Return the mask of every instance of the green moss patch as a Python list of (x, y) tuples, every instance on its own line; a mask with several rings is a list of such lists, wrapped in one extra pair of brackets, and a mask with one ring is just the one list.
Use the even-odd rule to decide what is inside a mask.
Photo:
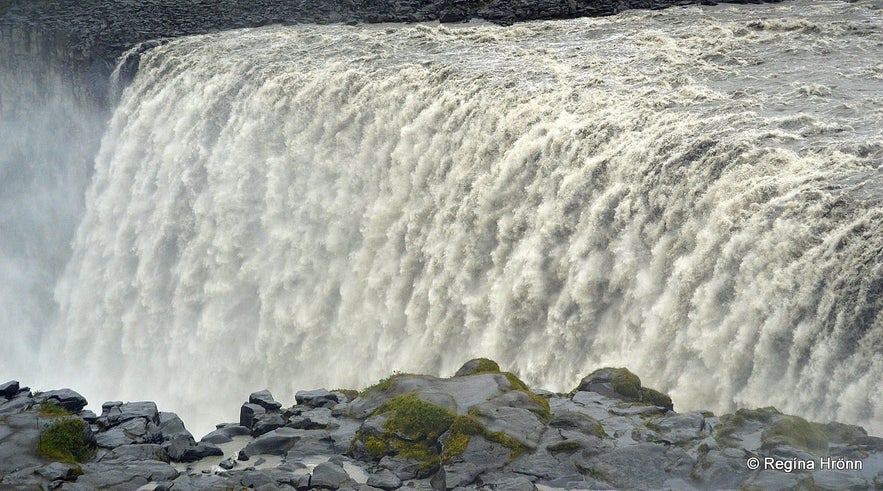
[(469, 376), (487, 373), (500, 373), (501, 371), (499, 366), (495, 361), (485, 358), (477, 358), (467, 362), (459, 369), (455, 375), (455, 377)]
[(668, 395), (656, 390), (642, 386), (641, 391), (641, 401), (644, 403), (660, 407), (669, 408), (673, 408), (673, 403), (671, 399)]
[(43, 400), (39, 405), (39, 411), (41, 416), (48, 417), (65, 417), (70, 416), (73, 414), (63, 407), (54, 402), (47, 400)]
[(641, 395), (641, 385), (640, 378), (626, 368), (606, 368), (612, 372), (611, 383), (613, 390), (617, 393), (627, 397), (639, 399)]
[(527, 448), (521, 443), (502, 433), (488, 431), (472, 415), (458, 415), (452, 411), (420, 399), (414, 394), (406, 394), (389, 400), (374, 412), (374, 416), (385, 415), (387, 419), (382, 424), (383, 432), (379, 434), (366, 434), (360, 430), (355, 437), (361, 441), (370, 456), (375, 459), (379, 459), (386, 455), (392, 455), (420, 462), (420, 472), (427, 474), (434, 472), (443, 462), (447, 462), (465, 451), (472, 437), (480, 436), (492, 442), (498, 443), (509, 449), (513, 459), (522, 454)]
[(84, 436), (87, 426), (83, 420), (76, 418), (64, 418), (46, 427), (41, 433), (38, 445), (38, 452), (43, 455), (52, 459), (72, 463), (85, 461), (93, 455), (93, 450), (86, 442)]
[(768, 449), (781, 445), (786, 445), (818, 453), (827, 452), (830, 439), (823, 425), (816, 423), (812, 423), (798, 416), (785, 416), (764, 430), (761, 436), (762, 448)]

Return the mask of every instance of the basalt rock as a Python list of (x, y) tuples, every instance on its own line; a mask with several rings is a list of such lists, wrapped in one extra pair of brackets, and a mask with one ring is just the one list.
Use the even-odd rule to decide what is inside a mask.
[[(883, 483), (883, 439), (872, 436), (859, 427), (837, 423), (816, 423), (769, 408), (745, 409), (719, 417), (705, 411), (681, 413), (647, 402), (637, 376), (622, 369), (604, 369), (591, 373), (570, 395), (531, 390), (513, 374), (498, 370), (476, 370), (474, 362), (452, 378), (399, 374), (376, 384), (351, 401), (324, 390), (301, 392), (297, 405), (286, 409), (249, 403), (259, 413), (258, 420), (285, 424), (262, 434), (239, 424), (222, 424), (197, 444), (175, 413), (159, 412), (153, 403), (108, 402), (90, 427), (81, 413), (48, 412), (30, 392), (16, 391), (13, 399), (0, 398), (0, 488), (123, 489), (239, 489), (485, 489), (489, 490), (584, 489), (873, 489)], [(90, 452), (79, 453), (81, 461), (72, 463), (37, 448), (48, 426), (65, 421), (79, 421), (94, 438)], [(774, 468), (749, 468), (750, 458), (795, 466), (787, 472)], [(627, 380), (615, 380), (618, 370)]]

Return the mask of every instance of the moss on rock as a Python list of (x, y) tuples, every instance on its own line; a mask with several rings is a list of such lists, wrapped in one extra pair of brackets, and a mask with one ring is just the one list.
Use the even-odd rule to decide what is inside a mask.
[(798, 416), (784, 416), (763, 431), (761, 437), (762, 447), (767, 449), (782, 445), (787, 445), (817, 453), (827, 452), (830, 439), (823, 425), (816, 423), (812, 423)]
[(613, 390), (617, 393), (630, 398), (640, 399), (641, 393), (641, 385), (640, 378), (626, 368), (607, 368), (614, 373), (610, 380)]
[(502, 372), (509, 382), (513, 390), (521, 391), (526, 394), (536, 403), (540, 406), (540, 409), (532, 411), (545, 423), (551, 420), (552, 417), (550, 405), (547, 399), (533, 392), (524, 382), (511, 372)]
[(39, 405), (39, 411), (41, 416), (48, 417), (63, 417), (70, 416), (73, 414), (63, 407), (56, 403), (50, 400), (43, 400)]
[(673, 409), (673, 403), (671, 399), (668, 395), (654, 389), (643, 387), (641, 389), (641, 401), (651, 405), (665, 408), (670, 410)]
[(83, 462), (93, 455), (93, 451), (84, 438), (87, 427), (86, 423), (78, 418), (65, 418), (57, 421), (44, 428), (40, 435), (38, 446), (38, 453), (52, 459), (70, 463)]
[(495, 361), (485, 358), (477, 358), (468, 361), (458, 370), (454, 376), (458, 377), (476, 375), (486, 373), (500, 373), (501, 371), (499, 366)]

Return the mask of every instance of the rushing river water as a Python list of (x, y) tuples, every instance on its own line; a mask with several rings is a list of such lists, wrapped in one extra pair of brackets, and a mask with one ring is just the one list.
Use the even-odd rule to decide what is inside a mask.
[(103, 398), (155, 399), (203, 432), (214, 422), (233, 419), (249, 392), (267, 387), (288, 404), (297, 388), (364, 386), (396, 370), (450, 374), (471, 356), (490, 356), (534, 385), (564, 392), (595, 367), (628, 366), (649, 385), (670, 393), (678, 409), (768, 406), (820, 420), (836, 419), (883, 432), (883, 23), (879, 2), (801, 1), (770, 5), (699, 7), (629, 12), (610, 18), (527, 23), (505, 28), (488, 24), (270, 27), (179, 39), (147, 52), (104, 133), (66, 269), (56, 277), (53, 322), (40, 336), (41, 382), (79, 388), (95, 402)]

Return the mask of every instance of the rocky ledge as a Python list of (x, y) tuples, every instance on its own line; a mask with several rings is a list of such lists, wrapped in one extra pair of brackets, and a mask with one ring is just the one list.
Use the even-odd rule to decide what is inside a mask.
[(567, 395), (532, 389), (488, 359), (468, 361), (452, 378), (397, 373), (362, 391), (320, 389), (295, 393), (296, 405), (286, 408), (266, 390), (251, 394), (241, 409), (238, 422), (221, 424), (198, 443), (175, 414), (159, 411), (153, 402), (106, 402), (100, 416), (84, 409), (87, 400), (70, 389), (36, 393), (14, 381), (0, 385), (0, 489), (151, 489), (160, 490), (219, 489), (277, 489), (388, 490), (404, 488), (434, 490), (663, 489), (880, 489), (883, 485), (883, 438), (868, 436), (863, 428), (837, 423), (818, 424), (768, 408), (741, 411), (718, 417), (707, 411), (676, 413), (669, 396), (641, 385), (640, 378), (623, 368), (602, 368), (586, 377)]

